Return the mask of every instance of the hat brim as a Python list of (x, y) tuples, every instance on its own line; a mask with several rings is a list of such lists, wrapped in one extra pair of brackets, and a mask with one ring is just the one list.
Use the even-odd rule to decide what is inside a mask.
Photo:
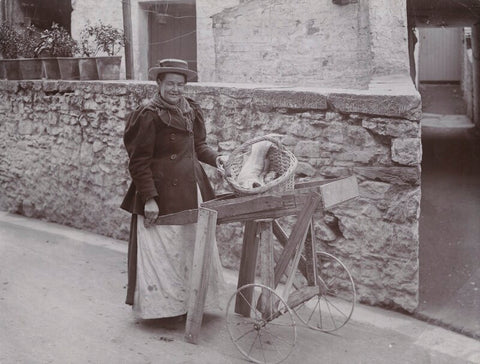
[(187, 81), (190, 81), (194, 79), (197, 75), (198, 74), (194, 71), (181, 68), (173, 67), (153, 67), (149, 69), (149, 79), (154, 80), (156, 80), (159, 74), (168, 73), (176, 73), (184, 75), (186, 77)]

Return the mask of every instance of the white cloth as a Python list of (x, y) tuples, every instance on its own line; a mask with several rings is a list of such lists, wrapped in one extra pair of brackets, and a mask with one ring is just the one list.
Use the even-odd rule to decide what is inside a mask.
[[(134, 313), (140, 318), (147, 319), (177, 316), (187, 313), (187, 309), (196, 232), (196, 223), (184, 225), (155, 225), (145, 229), (143, 216), (139, 215), (137, 225), (137, 242), (138, 246), (137, 259), (137, 275), (133, 309)], [(219, 290), (223, 289), (223, 277), (216, 239), (214, 243), (210, 275), (205, 306), (205, 310), (211, 310), (219, 307)], [(197, 191), (199, 196), (201, 191)]]

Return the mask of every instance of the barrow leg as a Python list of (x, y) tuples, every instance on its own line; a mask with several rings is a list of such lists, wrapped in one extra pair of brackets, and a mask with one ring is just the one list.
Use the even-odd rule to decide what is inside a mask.
[(216, 211), (204, 208), (199, 208), (193, 262), (190, 293), (187, 315), (185, 338), (187, 342), (195, 344), (197, 343), (203, 317), (206, 294), (207, 293), (212, 255), (216, 229), (217, 213)]

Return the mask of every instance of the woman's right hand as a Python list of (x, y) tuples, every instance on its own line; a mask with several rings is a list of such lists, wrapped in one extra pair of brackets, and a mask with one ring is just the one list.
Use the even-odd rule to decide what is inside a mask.
[(159, 213), (159, 209), (157, 204), (155, 200), (153, 198), (148, 200), (145, 204), (144, 213), (145, 220), (144, 218), (144, 226), (147, 227), (154, 225), (155, 221), (157, 218)]

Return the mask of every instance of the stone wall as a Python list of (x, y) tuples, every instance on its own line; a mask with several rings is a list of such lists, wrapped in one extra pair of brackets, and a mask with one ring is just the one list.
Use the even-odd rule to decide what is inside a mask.
[[(316, 234), (322, 248), (340, 257), (350, 268), (357, 284), (359, 299), (364, 302), (412, 310), (416, 307), (418, 292), (418, 226), (420, 195), (420, 171), (421, 149), (419, 122), (420, 114), (420, 97), (409, 80), (400, 79), (395, 84), (381, 80), (371, 83), (369, 90), (340, 92), (326, 89), (299, 89), (248, 87), (221, 84), (192, 84), (187, 90), (204, 107), (210, 144), (223, 153), (228, 153), (240, 143), (260, 134), (275, 133), (284, 135), (283, 141), (295, 154), (299, 160), (297, 180), (316, 177), (326, 179), (354, 174), (358, 177), (361, 196), (316, 217)], [(124, 82), (0, 81), (0, 209), (60, 223), (122, 239), (127, 239), (129, 216), (118, 208), (128, 184), (127, 157), (122, 142), (125, 113), (156, 90), (153, 82)], [(223, 225), (217, 233), (223, 265), (237, 268), (241, 249), (241, 224)], [(215, 170), (209, 166), (207, 170), (219, 192), (226, 188)]]
[(266, 1), (246, 0), (225, 2), (221, 0), (197, 0), (197, 39), (199, 80), (203, 82), (271, 83), (276, 85), (315, 86), (362, 89), (367, 87), (372, 75), (409, 74), (406, 0), (358, 0), (342, 6), (331, 1), (303, 0), (295, 2), (287, 0)]
[(223, 11), (213, 16), (213, 34), (215, 45), (215, 61), (216, 81), (223, 82), (265, 83), (291, 85), (323, 85), (344, 88), (364, 88), (369, 81), (368, 46), (368, 23), (359, 22), (360, 13), (357, 4), (341, 7), (330, 2), (314, 0), (303, 0), (296, 3), (286, 0), (271, 2), (243, 1), (237, 6)]

